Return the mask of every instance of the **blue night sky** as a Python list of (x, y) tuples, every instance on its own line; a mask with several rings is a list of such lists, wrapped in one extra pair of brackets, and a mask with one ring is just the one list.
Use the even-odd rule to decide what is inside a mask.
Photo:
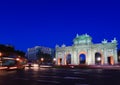
[(26, 53), (27, 48), (33, 47), (37, 45), (50, 47), (54, 48), (56, 44), (60, 45), (60, 47), (63, 43), (69, 46), (73, 44), (73, 38), (76, 36), (77, 32), (79, 35), (87, 33), (88, 34), (93, 37), (93, 42), (96, 43), (100, 43), (104, 38), (110, 41), (111, 41), (115, 36), (118, 41), (119, 44), (120, 42), (120, 30), (119, 32), (120, 24), (120, 4), (119, 2), (111, 1), (109, 0), (109, 2), (105, 1), (106, 0), (97, 2), (98, 0), (94, 1), (90, 0), (89, 1), (83, 0), (54, 0), (37, 0), (39, 1), (31, 0), (27, 0), (29, 1), (23, 0), (17, 0), (13, 1), (11, 0), (7, 1), (5, 0), (1, 0), (0, 3), (0, 44), (9, 44), (14, 45), (16, 49), (25, 51)]

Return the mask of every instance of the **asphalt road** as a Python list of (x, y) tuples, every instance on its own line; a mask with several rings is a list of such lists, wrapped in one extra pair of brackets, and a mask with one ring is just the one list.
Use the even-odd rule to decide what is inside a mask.
[(0, 71), (0, 85), (120, 85), (120, 70), (111, 70), (95, 69), (71, 69), (55, 68), (36, 68), (38, 67), (34, 68), (33, 67), (31, 68), (26, 68), (25, 70), (21, 71)]

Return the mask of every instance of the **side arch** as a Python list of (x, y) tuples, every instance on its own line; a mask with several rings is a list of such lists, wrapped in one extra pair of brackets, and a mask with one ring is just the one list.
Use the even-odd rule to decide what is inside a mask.
[(79, 64), (86, 64), (86, 59), (87, 53), (83, 51), (81, 52), (80, 52), (78, 57), (79, 57), (78, 59), (79, 61), (78, 60)]

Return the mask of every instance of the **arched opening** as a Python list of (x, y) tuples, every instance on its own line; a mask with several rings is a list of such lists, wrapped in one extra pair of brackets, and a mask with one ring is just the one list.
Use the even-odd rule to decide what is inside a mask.
[(58, 58), (58, 65), (62, 65), (62, 58)]
[(81, 64), (85, 64), (86, 62), (86, 55), (84, 54), (80, 54), (79, 57), (79, 63)]
[(71, 64), (71, 54), (68, 54), (66, 57), (66, 63), (67, 65)]
[(113, 65), (114, 63), (113, 57), (112, 56), (108, 56), (107, 60), (109, 65)]
[(96, 53), (95, 54), (95, 63), (96, 65), (100, 65), (102, 62), (102, 55), (98, 52)]

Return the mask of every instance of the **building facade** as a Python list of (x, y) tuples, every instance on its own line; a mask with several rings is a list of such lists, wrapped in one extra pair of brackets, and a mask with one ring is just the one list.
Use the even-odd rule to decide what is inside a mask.
[(80, 35), (80, 36), (77, 34), (73, 41), (75, 43), (71, 46), (66, 46), (63, 44), (60, 48), (57, 44), (56, 47), (56, 64), (59, 65), (70, 65), (68, 64), (75, 65), (85, 64), (88, 65), (96, 65), (94, 64), (100, 65), (107, 64), (111, 65), (116, 64), (118, 63), (117, 52), (117, 42), (116, 38), (115, 38), (109, 42), (105, 39), (100, 43), (96, 44), (93, 44), (92, 39), (92, 37), (87, 34)]
[(29, 61), (30, 60), (37, 60), (37, 56), (38, 52), (41, 52), (45, 54), (51, 54), (49, 55), (53, 56), (53, 49), (46, 47), (40, 46), (36, 46), (32, 48), (28, 48), (27, 51), (26, 55)]

